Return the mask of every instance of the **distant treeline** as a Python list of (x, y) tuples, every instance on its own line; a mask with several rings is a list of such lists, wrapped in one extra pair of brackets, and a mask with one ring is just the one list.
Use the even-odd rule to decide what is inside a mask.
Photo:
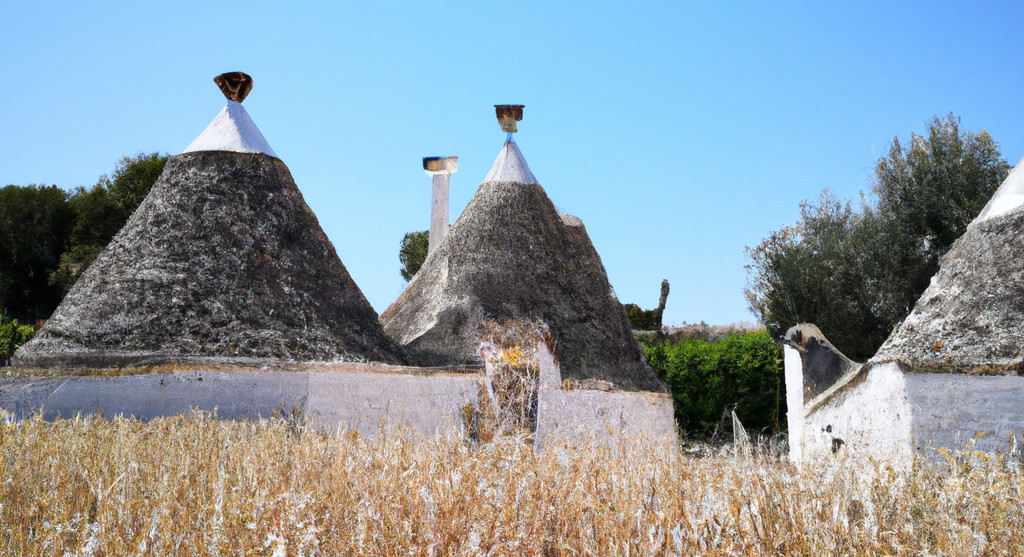
[(92, 188), (80, 187), (68, 191), (53, 185), (9, 185), (0, 189), (0, 310), (0, 315), (28, 324), (47, 319), (77, 279), (125, 223), (148, 193), (164, 168), (168, 156), (155, 153), (121, 158), (110, 177), (104, 174)]

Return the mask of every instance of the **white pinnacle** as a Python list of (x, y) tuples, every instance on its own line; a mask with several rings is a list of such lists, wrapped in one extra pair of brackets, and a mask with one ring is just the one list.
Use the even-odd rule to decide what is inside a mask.
[(1023, 158), (1013, 169), (996, 191), (978, 216), (972, 224), (1002, 215), (1010, 212), (1024, 204), (1024, 170), (1020, 170), (1024, 162)]
[(229, 100), (226, 106), (200, 135), (186, 148), (184, 152), (209, 151), (228, 151), (258, 153), (263, 153), (278, 158), (246, 111), (239, 102)]
[(515, 142), (510, 138), (505, 144), (483, 182), (505, 182), (518, 183), (526, 185), (539, 184), (530, 170), (526, 161)]

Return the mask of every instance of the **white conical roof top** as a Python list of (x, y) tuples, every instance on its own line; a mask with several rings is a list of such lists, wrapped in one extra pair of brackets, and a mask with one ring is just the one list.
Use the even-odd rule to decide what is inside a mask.
[(1000, 186), (972, 224), (1008, 213), (1024, 204), (1024, 170), (1020, 170), (1024, 162), (1023, 158), (1014, 168)]
[(185, 149), (184, 153), (200, 151), (229, 151), (249, 153), (263, 153), (278, 158), (240, 102), (229, 100), (225, 107), (199, 136)]
[(526, 185), (538, 184), (519, 148), (512, 139), (508, 139), (489, 172), (483, 182), (503, 182), (518, 183)]

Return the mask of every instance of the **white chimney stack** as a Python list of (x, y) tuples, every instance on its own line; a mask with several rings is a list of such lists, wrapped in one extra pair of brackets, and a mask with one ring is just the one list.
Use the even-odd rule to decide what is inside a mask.
[(426, 173), (432, 176), (431, 225), (430, 223), (428, 254), (433, 252), (436, 247), (441, 241), (449, 229), (449, 179), (451, 174), (457, 171), (457, 155), (448, 157), (423, 157), (423, 167)]

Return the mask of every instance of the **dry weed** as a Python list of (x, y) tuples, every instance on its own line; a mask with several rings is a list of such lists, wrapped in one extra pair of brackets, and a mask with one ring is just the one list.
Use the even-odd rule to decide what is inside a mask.
[(627, 453), (609, 446), (553, 447), (537, 455), (524, 436), (504, 437), (474, 446), (457, 437), (440, 437), (417, 443), (413, 434), (395, 428), (370, 441), (352, 433), (329, 434), (291, 426), (287, 420), (223, 421), (201, 414), (148, 421), (90, 418), (56, 421), (0, 421), (0, 555), (754, 555), (1015, 554), (1024, 533), (1020, 476), (1000, 458), (978, 458), (948, 467), (921, 462), (910, 476), (880, 468), (869, 474), (856, 473), (839, 460), (798, 471), (774, 455), (755, 449), (747, 456), (728, 456), (717, 450), (693, 459), (664, 448)]

